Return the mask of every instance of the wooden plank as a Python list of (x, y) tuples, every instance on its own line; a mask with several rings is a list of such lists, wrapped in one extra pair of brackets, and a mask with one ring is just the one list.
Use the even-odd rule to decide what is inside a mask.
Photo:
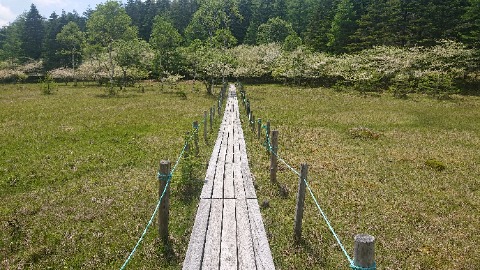
[(245, 199), (236, 199), (236, 209), (237, 231), (238, 259), (238, 269), (250, 270), (251, 269), (256, 269), (255, 253), (253, 248), (252, 233), (250, 229), (249, 218), (247, 208), (247, 204)]
[(245, 196), (249, 199), (256, 199), (257, 195), (255, 191), (255, 188), (253, 184), (253, 179), (251, 171), (250, 173), (250, 168), (248, 164), (247, 154), (243, 153), (242, 154), (240, 158), (241, 158), (241, 169), (243, 181), (243, 183), (245, 187)]
[(202, 263), (202, 269), (219, 269), (220, 261), (221, 231), (222, 227), (223, 209), (223, 199), (211, 199), (211, 208), (206, 235), (204, 251), (204, 255)]
[(234, 177), (235, 195), (237, 199), (245, 199), (246, 197), (244, 182), (242, 174), (241, 161), (241, 154), (239, 141), (238, 134), (238, 127), (235, 131), (234, 136), (234, 158), (233, 169)]
[(220, 269), (224, 269), (228, 270), (237, 268), (237, 241), (236, 243), (237, 236), (236, 215), (235, 217), (236, 209), (236, 204), (235, 199), (224, 199), (223, 202), (224, 203), (223, 212), (221, 246)]
[(219, 157), (217, 161), (216, 168), (216, 172), (213, 184), (213, 188), (212, 197), (218, 199), (223, 198), (224, 194), (223, 186), (224, 184), (225, 159), (227, 151), (228, 138), (228, 134), (229, 133), (225, 132), (223, 141), (221, 147)]
[(250, 227), (252, 232), (253, 246), (254, 246), (257, 269), (275, 269), (274, 265), (273, 260), (267, 238), (257, 200), (255, 199), (247, 199), (247, 204), (249, 217)]
[(225, 160), (224, 184), (224, 198), (235, 198), (234, 178), (233, 171), (233, 160), (234, 156), (233, 149), (233, 127), (229, 129), (229, 134), (228, 139), (227, 152)]
[(214, 180), (216, 169), (216, 165), (220, 154), (220, 150), (223, 140), (224, 136), (224, 132), (223, 131), (219, 131), (219, 132), (209, 163), (206, 174), (205, 179), (200, 198), (211, 198), (212, 194)]
[(201, 269), (204, 247), (209, 216), (210, 213), (211, 201), (210, 199), (202, 199), (199, 203), (194, 224), (190, 238), (189, 245), (186, 254), (182, 269), (187, 270), (194, 270)]

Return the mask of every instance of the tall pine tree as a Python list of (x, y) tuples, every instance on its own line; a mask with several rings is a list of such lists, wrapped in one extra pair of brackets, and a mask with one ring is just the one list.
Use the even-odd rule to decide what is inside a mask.
[(335, 15), (331, 24), (330, 30), (328, 34), (328, 46), (332, 52), (337, 53), (343, 53), (347, 51), (347, 48), (350, 44), (352, 35), (356, 32), (357, 25), (355, 21), (356, 13), (354, 9), (354, 6), (351, 0), (340, 0), (337, 6)]
[(312, 8), (313, 12), (309, 15), (309, 22), (307, 26), (306, 31), (304, 35), (304, 40), (306, 45), (318, 51), (328, 51), (328, 37), (327, 35), (330, 30), (334, 15), (335, 0), (319, 0), (316, 5)]
[(44, 35), (44, 23), (43, 19), (38, 10), (34, 4), (32, 4), (28, 13), (26, 14), (24, 27), (22, 37), (22, 48), (26, 57), (32, 59), (36, 60), (40, 59), (42, 52), (42, 48), (41, 44), (43, 43)]

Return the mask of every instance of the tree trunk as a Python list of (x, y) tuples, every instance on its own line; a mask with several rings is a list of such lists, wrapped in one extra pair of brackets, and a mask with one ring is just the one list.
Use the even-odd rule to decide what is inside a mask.
[(73, 72), (74, 86), (77, 86), (77, 81), (75, 69), (75, 49), (73, 49), (72, 58), (72, 64)]
[(109, 53), (110, 75), (109, 73), (110, 79), (109, 95), (115, 95), (114, 84), (114, 66), (112, 53), (113, 51), (113, 43), (110, 43), (108, 47)]

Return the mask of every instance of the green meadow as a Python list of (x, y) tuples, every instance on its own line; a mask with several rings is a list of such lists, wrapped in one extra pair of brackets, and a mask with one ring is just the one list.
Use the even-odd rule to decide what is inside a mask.
[[(414, 95), (405, 100), (395, 98), (388, 94), (370, 96), (344, 91), (340, 92), (329, 89), (293, 88), (275, 85), (245, 87), (245, 88), (255, 118), (262, 118), (263, 123), (269, 119), (272, 128), (279, 131), (279, 156), (299, 172), (301, 162), (309, 165), (309, 182), (318, 201), (349, 254), (353, 256), (353, 237), (359, 233), (368, 233), (376, 237), (376, 261), (379, 269), (480, 269), (480, 253), (477, 246), (480, 241), (480, 97), (454, 96), (449, 100), (440, 101), (421, 95)], [(265, 137), (260, 140), (248, 132), (247, 145), (252, 171), (255, 176), (259, 203), (268, 202), (262, 212), (277, 269), (348, 269), (349, 263), (327, 227), (308, 192), (306, 198), (302, 243), (294, 244), (293, 237), (295, 202), (299, 178), (283, 163), (279, 162), (278, 183), (272, 184), (269, 179), (269, 158), (262, 144)]]
[[(144, 84), (144, 94), (140, 88), (132, 88), (113, 97), (104, 96), (104, 89), (96, 86), (75, 87), (71, 86), (59, 86), (52, 95), (42, 95), (38, 85), (0, 85), (0, 195), (0, 240), (1, 269), (33, 268), (38, 269), (119, 269), (138, 240), (155, 208), (158, 198), (157, 170), (161, 159), (170, 159), (174, 163), (183, 148), (186, 131), (192, 131), (192, 121), (203, 121), (203, 111), (208, 110), (217, 99), (202, 92), (193, 92), (191, 85), (177, 86), (175, 90), (164, 90), (157, 84)], [(147, 268), (178, 269), (182, 262), (195, 216), (198, 187), (189, 194), (185, 194), (182, 182), (185, 178), (182, 166), (186, 162), (181, 162), (172, 179), (171, 192), (170, 246), (164, 248), (156, 238), (157, 234), (156, 219), (128, 266), (130, 269)], [(216, 134), (210, 134), (206, 145), (201, 134), (199, 158), (194, 163), (203, 164), (209, 159)], [(199, 184), (206, 167), (197, 165), (192, 175)]]
[[(294, 88), (276, 85), (245, 85), (255, 117), (271, 121), (272, 128), (279, 131), (279, 156), (298, 170), (301, 163), (309, 163), (309, 183), (349, 254), (353, 256), (353, 236), (358, 233), (369, 233), (376, 237), (376, 260), (379, 269), (480, 269), (480, 253), (477, 246), (480, 241), (480, 101), (479, 97), (453, 95), (450, 100), (438, 100), (422, 95), (410, 95), (408, 99), (397, 99), (388, 94), (369, 96), (323, 88)], [(119, 269), (138, 240), (155, 208), (158, 198), (157, 170), (160, 159), (176, 160), (184, 144), (184, 138), (195, 120), (202, 121), (203, 113), (216, 102), (216, 98), (205, 94), (204, 89), (194, 92), (189, 84), (163, 89), (156, 83), (143, 83), (144, 94), (140, 87), (130, 88), (114, 97), (105, 96), (99, 86), (58, 86), (52, 95), (43, 95), (38, 85), (0, 85), (0, 269)], [(348, 269), (348, 263), (307, 193), (302, 242), (293, 242), (293, 224), (298, 178), (283, 163), (279, 164), (278, 183), (269, 183), (269, 158), (261, 141), (249, 130), (242, 110), (249, 159), (275, 264), (278, 269)], [(180, 269), (193, 225), (199, 192), (218, 127), (204, 143), (200, 128), (200, 152), (198, 157), (181, 161), (172, 179), (171, 190), (170, 245), (165, 246), (157, 238), (157, 221), (148, 232), (126, 269)], [(221, 123), (217, 116), (215, 126)]]

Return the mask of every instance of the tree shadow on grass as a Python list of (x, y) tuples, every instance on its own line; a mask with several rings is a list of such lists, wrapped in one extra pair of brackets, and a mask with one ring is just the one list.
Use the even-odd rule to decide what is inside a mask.
[(204, 182), (200, 179), (192, 179), (186, 183), (179, 183), (177, 189), (177, 195), (180, 201), (185, 204), (188, 204), (195, 200), (199, 198)]
[[(303, 236), (300, 240), (296, 241), (292, 241), (292, 246), (295, 248), (296, 252), (304, 254), (309, 258), (309, 262), (311, 258), (315, 261), (315, 265), (322, 268), (326, 266), (327, 264), (326, 257), (327, 259), (327, 254), (326, 245), (321, 245), (325, 247), (324, 248), (319, 250), (318, 248), (314, 248), (309, 240), (306, 239), (305, 240)], [(316, 240), (321, 241), (321, 238)]]
[(161, 239), (157, 238), (155, 241), (155, 245), (158, 246), (157, 253), (158, 257), (163, 258), (167, 265), (173, 266), (181, 264), (180, 263), (180, 258), (176, 252), (174, 246), (173, 241), (169, 238), (166, 242)]

